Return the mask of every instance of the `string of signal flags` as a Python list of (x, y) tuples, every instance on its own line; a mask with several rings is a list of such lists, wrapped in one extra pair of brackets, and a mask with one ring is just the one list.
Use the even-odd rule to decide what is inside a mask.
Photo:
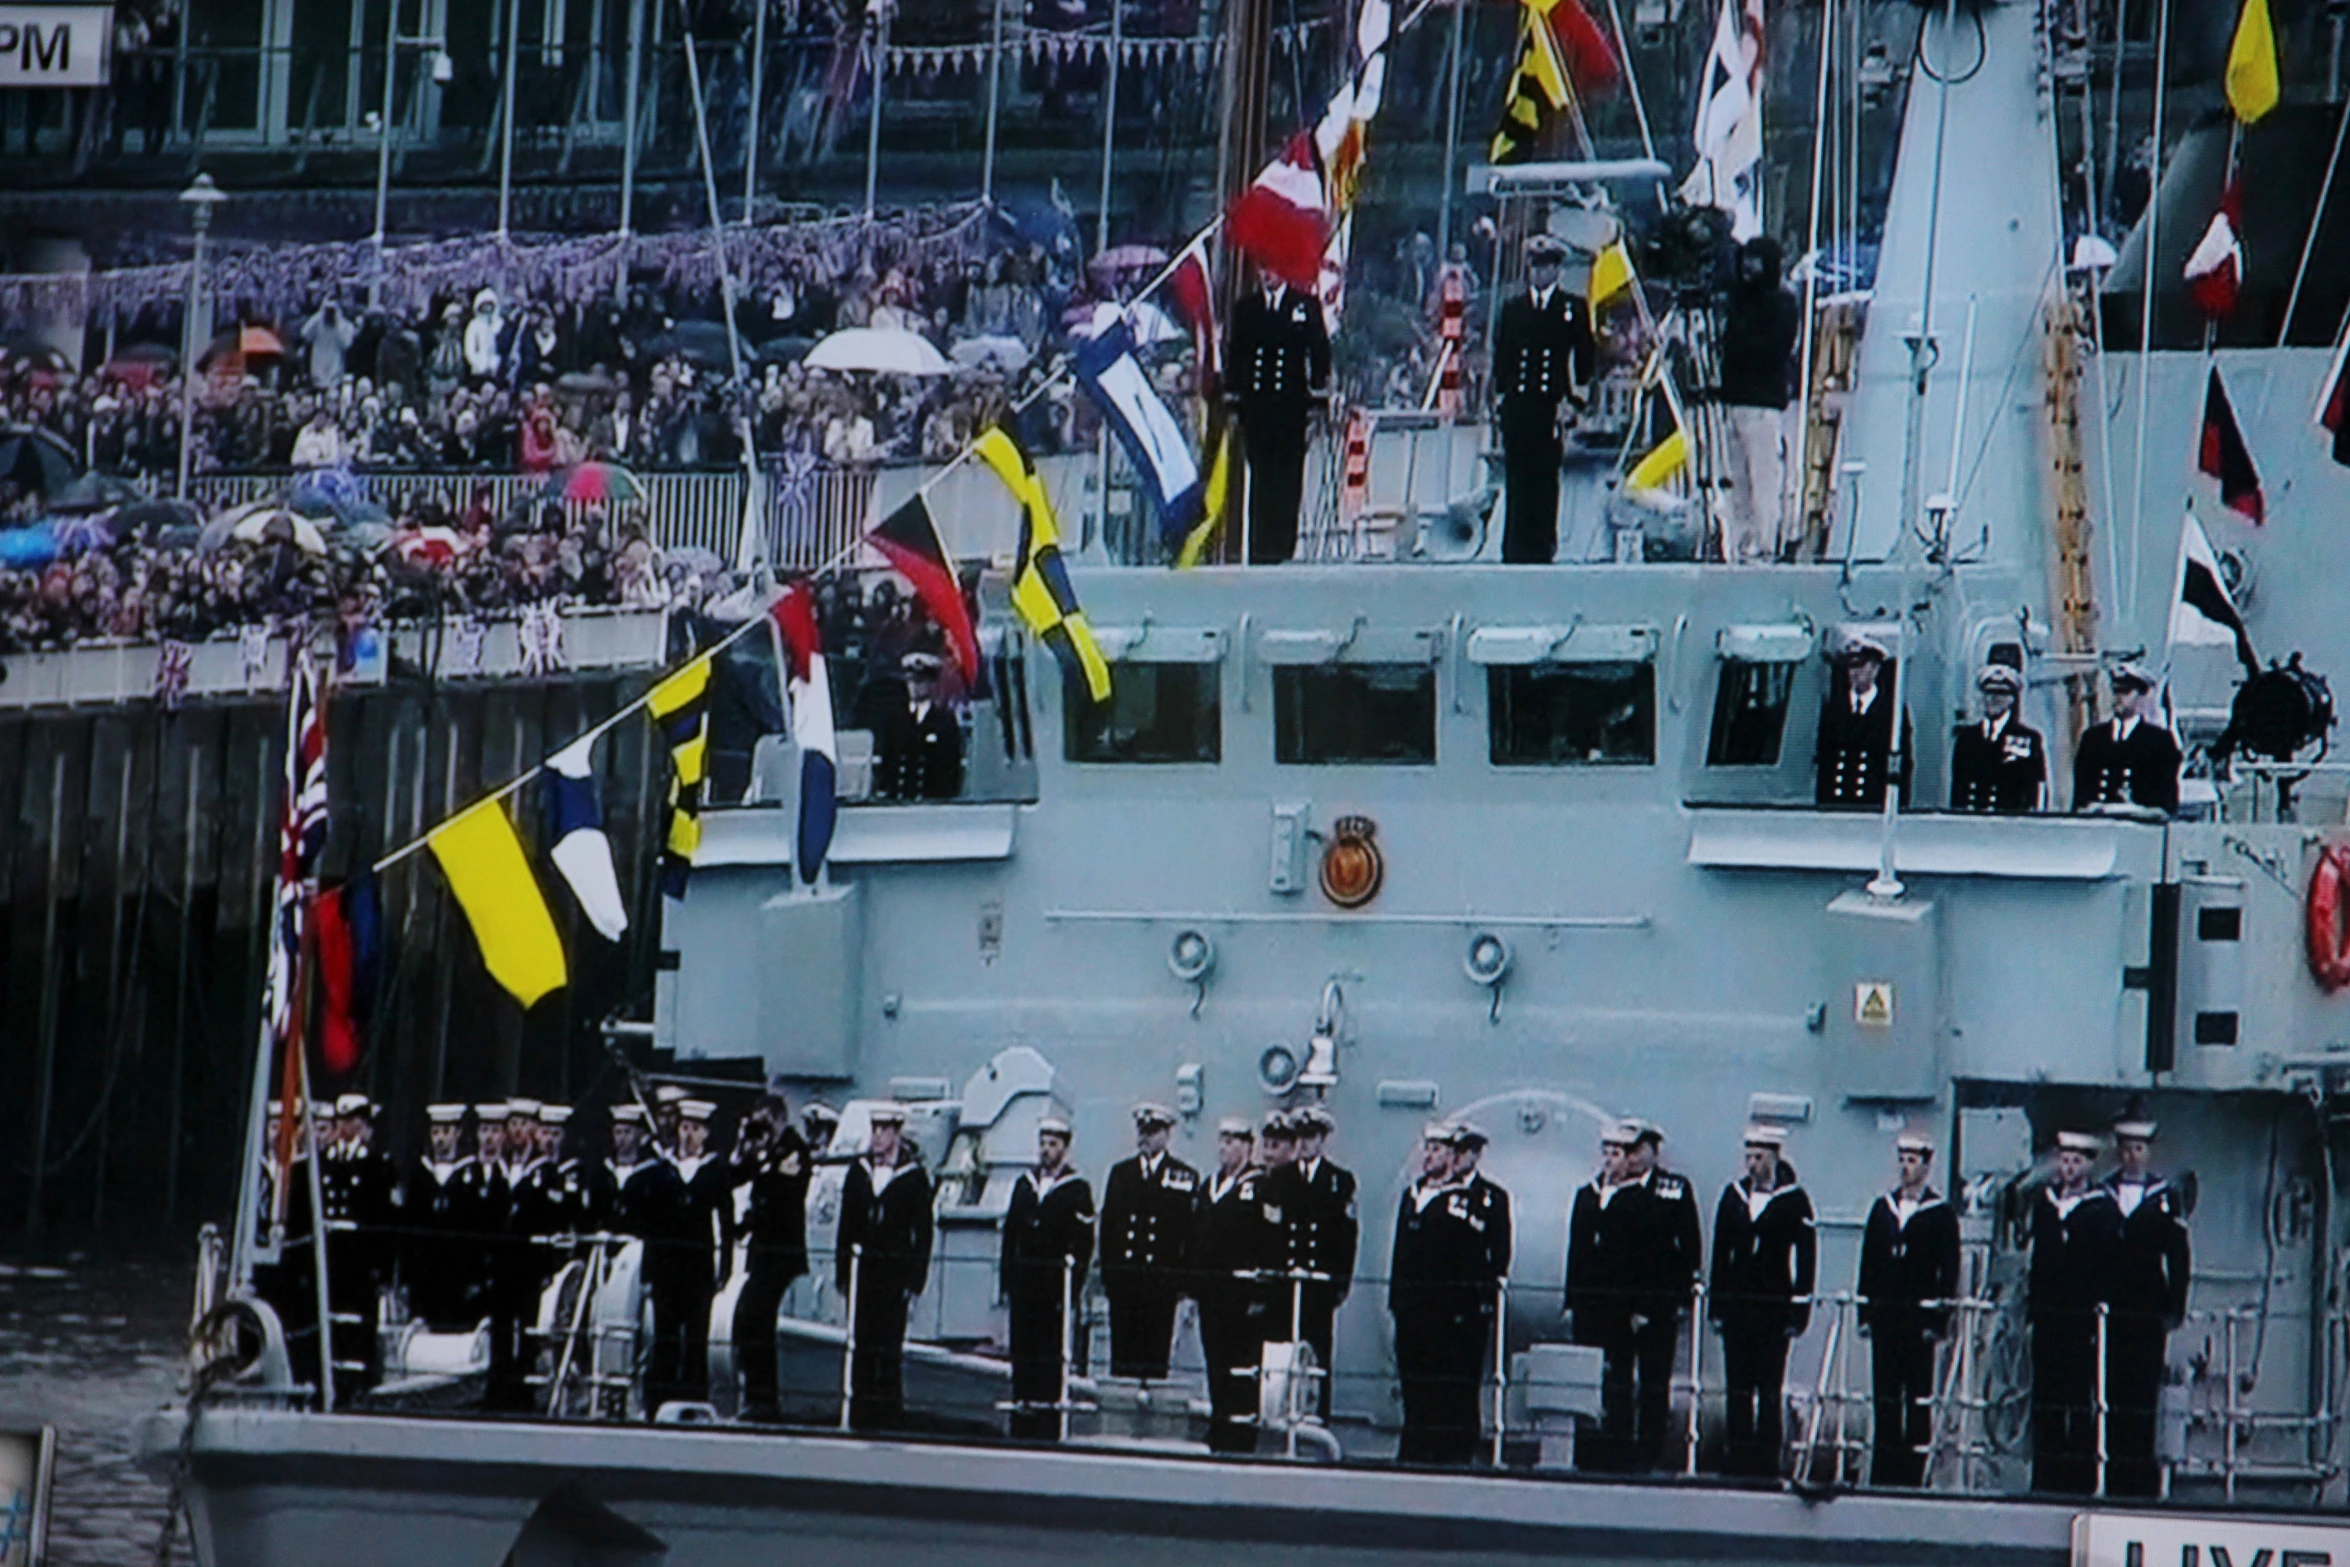
[[(616, 941), (629, 927), (592, 774), (595, 742), (641, 713), (657, 727), (672, 761), (660, 851), (662, 892), (682, 897), (701, 842), (708, 767), (710, 693), (717, 661), (736, 641), (771, 623), (785, 646), (787, 707), (802, 761), (794, 866), (808, 885), (822, 878), (835, 820), (833, 713), (810, 587), (870, 546), (905, 578), (938, 627), (968, 686), (980, 679), (979, 641), (971, 609), (928, 497), (953, 471), (974, 460), (993, 471), (1022, 511), (1008, 600), (1022, 623), (1095, 704), (1109, 700), (1113, 679), (1068, 576), (1055, 510), (1041, 474), (1007, 422), (983, 433), (856, 542), (789, 587), (768, 607), (662, 676), (645, 693), (544, 759), (372, 863), (373, 875), (428, 852), (466, 916), (488, 974), (525, 1009), (569, 983), (569, 961), (545, 892), (508, 805), (525, 786), (543, 778), (546, 856), (599, 936)], [(1135, 470), (1173, 565), (1195, 568), (1213, 552), (1231, 507), (1233, 434), (1211, 396), (1217, 341), (1210, 249), (1219, 232), (1264, 272), (1313, 288), (1335, 314), (1369, 126), (1382, 103), (1387, 46), (1435, 6), (1422, 0), (1397, 24), (1386, 0), (1360, 0), (1350, 50), (1353, 69), (1313, 128), (1299, 131), (1225, 213), (1210, 221), (1061, 369), (1015, 403), (1012, 418), (1072, 376), (1094, 401)], [(1202, 374), (1197, 456), (1140, 364), (1134, 330), (1137, 308), (1164, 288), (1191, 328)], [(1574, 0), (1522, 0), (1521, 47), (1567, 67), (1537, 73), (1564, 98), (1569, 72), (1595, 86), (1614, 79), (1615, 58)], [(1614, 294), (1634, 281), (1620, 251), (1600, 268)]]

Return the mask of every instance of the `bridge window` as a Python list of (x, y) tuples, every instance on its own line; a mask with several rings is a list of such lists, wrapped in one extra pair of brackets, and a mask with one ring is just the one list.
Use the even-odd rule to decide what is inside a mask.
[(1426, 663), (1349, 663), (1278, 665), (1272, 669), (1277, 762), (1286, 765), (1378, 764), (1386, 765), (1432, 765), (1436, 758), (1436, 687), (1434, 667)]
[(1569, 766), (1653, 763), (1654, 759), (1654, 665), (1645, 660), (1494, 665), (1488, 669), (1491, 759), (1495, 766)]
[(1219, 663), (1118, 663), (1109, 701), (1092, 704), (1080, 678), (1064, 674), (1063, 694), (1065, 758), (1070, 762), (1148, 764), (1217, 763), (1221, 756)]
[(1707, 759), (1708, 767), (1775, 766), (1778, 760), (1797, 667), (1796, 663), (1776, 661), (1762, 662), (1731, 658), (1723, 660), (1718, 681)]

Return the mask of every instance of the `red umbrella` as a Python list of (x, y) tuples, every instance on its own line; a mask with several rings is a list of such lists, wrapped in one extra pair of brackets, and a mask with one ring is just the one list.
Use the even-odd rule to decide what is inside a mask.
[(438, 568), (451, 565), (466, 548), (466, 540), (454, 530), (444, 526), (431, 525), (402, 530), (391, 539), (388, 548), (403, 561), (410, 564)]
[(541, 492), (541, 499), (570, 504), (626, 504), (642, 499), (641, 483), (626, 469), (614, 463), (586, 462), (554, 475)]

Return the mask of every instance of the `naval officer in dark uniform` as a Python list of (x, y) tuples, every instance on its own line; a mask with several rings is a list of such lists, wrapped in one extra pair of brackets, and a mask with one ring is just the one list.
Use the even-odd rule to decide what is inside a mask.
[(1008, 1340), (1014, 1406), (1007, 1427), (1013, 1437), (1052, 1441), (1064, 1436), (1063, 1375), (1070, 1309), (1081, 1300), (1094, 1247), (1095, 1206), (1089, 1184), (1068, 1164), (1071, 1126), (1060, 1116), (1047, 1116), (1039, 1121), (1037, 1163), (1016, 1178), (1003, 1227), (998, 1281), (1008, 1306)]
[(763, 1101), (741, 1124), (729, 1167), (734, 1198), (741, 1203), (739, 1228), (745, 1239), (745, 1280), (736, 1302), (732, 1339), (743, 1382), (742, 1419), (756, 1424), (779, 1421), (777, 1322), (781, 1301), (792, 1282), (807, 1272), (806, 1209), (813, 1162), (808, 1144), (791, 1123), (787, 1104), (780, 1096)]
[(389, 1157), (373, 1147), (375, 1104), (363, 1093), (344, 1094), (333, 1105), (338, 1135), (323, 1151), (319, 1165), (320, 1191), (326, 1223), (329, 1305), (335, 1320), (329, 1337), (335, 1359), (337, 1402), (346, 1405), (381, 1379), (379, 1300), (399, 1207), (398, 1174)]
[(1492, 378), (1505, 465), (1505, 517), (1502, 554), (1504, 562), (1548, 564), (1555, 558), (1563, 440), (1560, 431), (1560, 404), (1582, 408), (1594, 366), (1595, 346), (1587, 304), (1559, 283), (1564, 246), (1546, 233), (1535, 237), (1526, 248), (1528, 289), (1502, 305), (1494, 331)]
[(1223, 360), (1225, 390), (1237, 413), (1247, 470), (1248, 560), (1252, 565), (1289, 562), (1296, 548), (1309, 420), (1316, 401), (1326, 393), (1331, 371), (1331, 348), (1320, 303), (1312, 294), (1265, 275), (1259, 288), (1243, 292), (1234, 304)]
[(2048, 768), (2042, 735), (2023, 722), (2016, 708), (2023, 685), (2022, 673), (2006, 663), (1992, 662), (1984, 667), (1976, 679), (1984, 713), (1980, 720), (1957, 725), (1952, 732), (1950, 770), (1950, 809), (1958, 812), (2024, 814), (2043, 808)]
[(1722, 1337), (1727, 1405), (1726, 1474), (1776, 1479), (1782, 1445), (1785, 1367), (1789, 1342), (1808, 1327), (1816, 1275), (1817, 1237), (1814, 1211), (1792, 1165), (1782, 1159), (1786, 1130), (1776, 1125), (1754, 1125), (1744, 1135), (1744, 1176), (1725, 1188), (1716, 1212), (1708, 1314)]
[(1859, 1329), (1872, 1340), (1873, 1452), (1870, 1480), (1873, 1485), (1915, 1487), (1922, 1482), (1925, 1450), (1931, 1441), (1937, 1341), (1948, 1335), (1959, 1285), (1960, 1233), (1956, 1211), (1928, 1181), (1936, 1146), (1923, 1132), (1905, 1131), (1896, 1137), (1897, 1186), (1875, 1199), (1865, 1222), (1857, 1285)]
[(905, 1107), (893, 1103), (876, 1105), (869, 1111), (870, 1137), (866, 1155), (850, 1164), (843, 1185), (837, 1235), (835, 1287), (852, 1302), (855, 1346), (851, 1369), (851, 1425), (858, 1430), (882, 1429), (898, 1423), (903, 1413), (903, 1348), (911, 1301), (925, 1289), (934, 1235), (933, 1187), (928, 1175), (904, 1144)]
[(1599, 1430), (1577, 1443), (1577, 1467), (1590, 1472), (1616, 1471), (1628, 1464), (1633, 1422), (1634, 1367), (1631, 1330), (1631, 1229), (1626, 1221), (1646, 1193), (1631, 1172), (1631, 1152), (1640, 1130), (1629, 1122), (1615, 1122), (1601, 1132), (1599, 1166), (1592, 1180), (1577, 1190), (1570, 1209), (1564, 1302), (1573, 1343), (1600, 1349), (1603, 1355), (1602, 1412)]
[(718, 1108), (711, 1100), (689, 1099), (680, 1102), (677, 1150), (670, 1161), (677, 1167), (683, 1191), (678, 1239), (674, 1248), (672, 1288), (679, 1312), (683, 1396), (698, 1402), (709, 1398), (709, 1334), (714, 1299), (731, 1262), (735, 1226), (731, 1176), (727, 1162), (710, 1149), (710, 1123)]
[(1177, 1301), (1188, 1285), (1185, 1250), (1200, 1187), (1198, 1171), (1166, 1151), (1177, 1114), (1161, 1104), (1146, 1102), (1132, 1107), (1138, 1153), (1114, 1165), (1107, 1174), (1101, 1205), (1100, 1251), (1103, 1288), (1109, 1304), (1111, 1376), (1149, 1381), (1167, 1378)]
[(1476, 1129), (1440, 1123), (1423, 1132), (1422, 1175), (1400, 1200), (1394, 1235), (1389, 1296), (1404, 1414), (1398, 1459), (1407, 1462), (1466, 1466), (1476, 1460), (1482, 1421), (1480, 1398), (1490, 1333), (1496, 1321), (1495, 1225), (1506, 1224), (1507, 1197), (1488, 1182), (1500, 1205), (1479, 1192), (1472, 1165), (1464, 1172), (1463, 1149), (1483, 1146)]
[(683, 1334), (669, 1285), (669, 1254), (682, 1229), (685, 1204), (684, 1185), (674, 1164), (650, 1152), (651, 1121), (641, 1103), (624, 1103), (612, 1108), (610, 1130), (612, 1151), (608, 1161), (588, 1174), (590, 1223), (600, 1230), (632, 1237), (643, 1243), (639, 1277), (653, 1316), (645, 1383), (646, 1414), (656, 1416), (662, 1403), (682, 1398)]
[(2115, 716), (2084, 731), (2075, 756), (2073, 806), (2075, 810), (2128, 804), (2174, 813), (2178, 807), (2181, 751), (2176, 738), (2153, 717), (2155, 681), (2149, 672), (2136, 663), (2123, 663), (2110, 676), (2116, 705)]
[[(1313, 1348), (1320, 1371), (1319, 1414), (1329, 1420), (1334, 1372), (1332, 1360), (1335, 1312), (1351, 1288), (1359, 1241), (1355, 1175), (1324, 1156), (1327, 1140), (1335, 1130), (1335, 1119), (1319, 1105), (1308, 1105), (1292, 1115), (1298, 1144), (1296, 1161), (1283, 1167), (1273, 1200), (1284, 1209), (1287, 1268), (1322, 1277), (1305, 1281), (1296, 1295), (1300, 1319), (1285, 1336), (1303, 1340)], [(1286, 1324), (1289, 1313), (1286, 1298), (1278, 1317)]]
[(1268, 1291), (1257, 1275), (1278, 1265), (1285, 1246), (1285, 1232), (1267, 1216), (1261, 1187), (1263, 1176), (1254, 1166), (1254, 1129), (1245, 1117), (1227, 1117), (1219, 1124), (1219, 1168), (1200, 1185), (1187, 1247), (1192, 1291), (1198, 1304), (1200, 1337), (1211, 1408), (1210, 1450), (1225, 1453), (1248, 1453), (1255, 1449), (1254, 1417), (1258, 1406), (1255, 1372), (1260, 1365), (1271, 1312)]
[(961, 794), (964, 770), (963, 733), (956, 714), (939, 696), (942, 661), (935, 653), (916, 651), (905, 654), (900, 665), (907, 701), (887, 716), (878, 739), (876, 789), (883, 798), (907, 801), (952, 800)]
[[(1836, 655), (1837, 674), (1822, 705), (1815, 747), (1816, 775), (1815, 801), (1821, 806), (1882, 808), (1887, 780), (1893, 769), (1895, 679), (1887, 648), (1875, 633), (1863, 630), (1851, 636)], [(1912, 748), (1907, 712), (1902, 713), (1898, 785), (1903, 803), (1907, 802)]]
[(2033, 1489), (2046, 1493), (2088, 1494), (2095, 1488), (2098, 1446), (2096, 1399), (2098, 1333), (2097, 1308), (2110, 1300), (2118, 1254), (2120, 1211), (2110, 1191), (2088, 1180), (2098, 1145), (2092, 1134), (2059, 1132), (2055, 1178), (2036, 1192), (2031, 1209), (2028, 1317), (2032, 1336)]
[(1691, 1307), (1693, 1288), (1705, 1260), (1695, 1189), (1686, 1178), (1658, 1167), (1663, 1133), (1652, 1123), (1640, 1120), (1627, 1166), (1645, 1193), (1624, 1216), (1630, 1233), (1631, 1345), (1639, 1383), (1629, 1466), (1638, 1473), (1662, 1466), (1671, 1432), (1671, 1378), (1682, 1335), (1683, 1314)]
[(2159, 1127), (2151, 1120), (2125, 1120), (2113, 1126), (2118, 1168), (2103, 1184), (2118, 1212), (2117, 1258), (2111, 1289), (2107, 1341), (2109, 1492), (2122, 1496), (2153, 1497), (2160, 1493), (2160, 1470), (2155, 1454), (2160, 1391), (2164, 1378), (2168, 1335), (2184, 1321), (2192, 1264), (2184, 1193), (2152, 1170), (2152, 1146)]

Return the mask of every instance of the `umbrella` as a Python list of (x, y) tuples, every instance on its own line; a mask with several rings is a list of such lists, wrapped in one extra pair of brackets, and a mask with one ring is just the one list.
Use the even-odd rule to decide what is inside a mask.
[(428, 525), (400, 530), (392, 535), (387, 546), (398, 559), (412, 565), (440, 567), (453, 563), (466, 549), (466, 539), (455, 530), (444, 526)]
[(61, 512), (90, 512), (143, 499), (136, 488), (118, 477), (93, 471), (83, 473), (48, 495), (51, 510)]
[(566, 373), (557, 378), (554, 384), (556, 391), (577, 394), (587, 394), (607, 392), (614, 389), (615, 384), (610, 377), (593, 371), (575, 371)]
[(286, 352), (283, 340), (272, 330), (266, 326), (248, 325), (239, 327), (236, 344), (238, 351), (250, 357), (261, 356), (281, 356)]
[(759, 347), (754, 359), (761, 364), (791, 362), (803, 359), (813, 345), (813, 340), (805, 336), (783, 335), (768, 340)]
[(805, 359), (808, 368), (838, 371), (863, 371), (919, 376), (951, 374), (951, 367), (928, 340), (915, 333), (896, 329), (850, 328), (834, 332), (816, 343)]
[(1128, 244), (1109, 248), (1096, 255), (1089, 264), (1092, 270), (1114, 273), (1139, 271), (1164, 265), (1168, 258), (1167, 253), (1159, 247), (1145, 244)]
[(645, 499), (645, 487), (637, 482), (637, 476), (615, 462), (584, 462), (573, 468), (568, 468), (548, 479), (538, 496), (541, 501), (560, 501), (567, 505), (600, 506), (623, 506)]
[(13, 481), (23, 490), (35, 490), (48, 494), (64, 489), (81, 471), (80, 460), (69, 443), (48, 430), (17, 428), (0, 433), (0, 481)]
[(56, 347), (28, 331), (16, 331), (0, 340), (0, 348), (9, 358), (55, 372), (67, 372), (72, 366), (65, 354)]
[(119, 507), (113, 515), (118, 533), (128, 534), (143, 529), (156, 529), (159, 537), (173, 529), (198, 527), (201, 517), (195, 507), (184, 501), (168, 499), (134, 501)]
[(231, 527), (230, 537), (236, 541), (251, 544), (292, 544), (307, 553), (320, 556), (327, 552), (324, 535), (314, 522), (282, 507), (270, 506), (250, 512)]
[(289, 488), (286, 504), (291, 510), (308, 517), (322, 519), (330, 516), (345, 520), (368, 502), (365, 487), (361, 480), (347, 467), (331, 467), (307, 471), (296, 478)]
[(729, 365), (731, 361), (729, 328), (720, 322), (690, 320), (678, 323), (671, 335), (676, 349), (688, 358), (709, 366)]
[(1026, 367), (1033, 355), (1018, 337), (1003, 335), (984, 335), (963, 340), (953, 345), (951, 356), (957, 365), (967, 368), (975, 368), (992, 363), (1009, 372), (1016, 372)]
[(58, 549), (53, 527), (48, 522), (37, 522), (28, 526), (0, 529), (0, 566), (19, 568), (45, 566), (57, 557)]

